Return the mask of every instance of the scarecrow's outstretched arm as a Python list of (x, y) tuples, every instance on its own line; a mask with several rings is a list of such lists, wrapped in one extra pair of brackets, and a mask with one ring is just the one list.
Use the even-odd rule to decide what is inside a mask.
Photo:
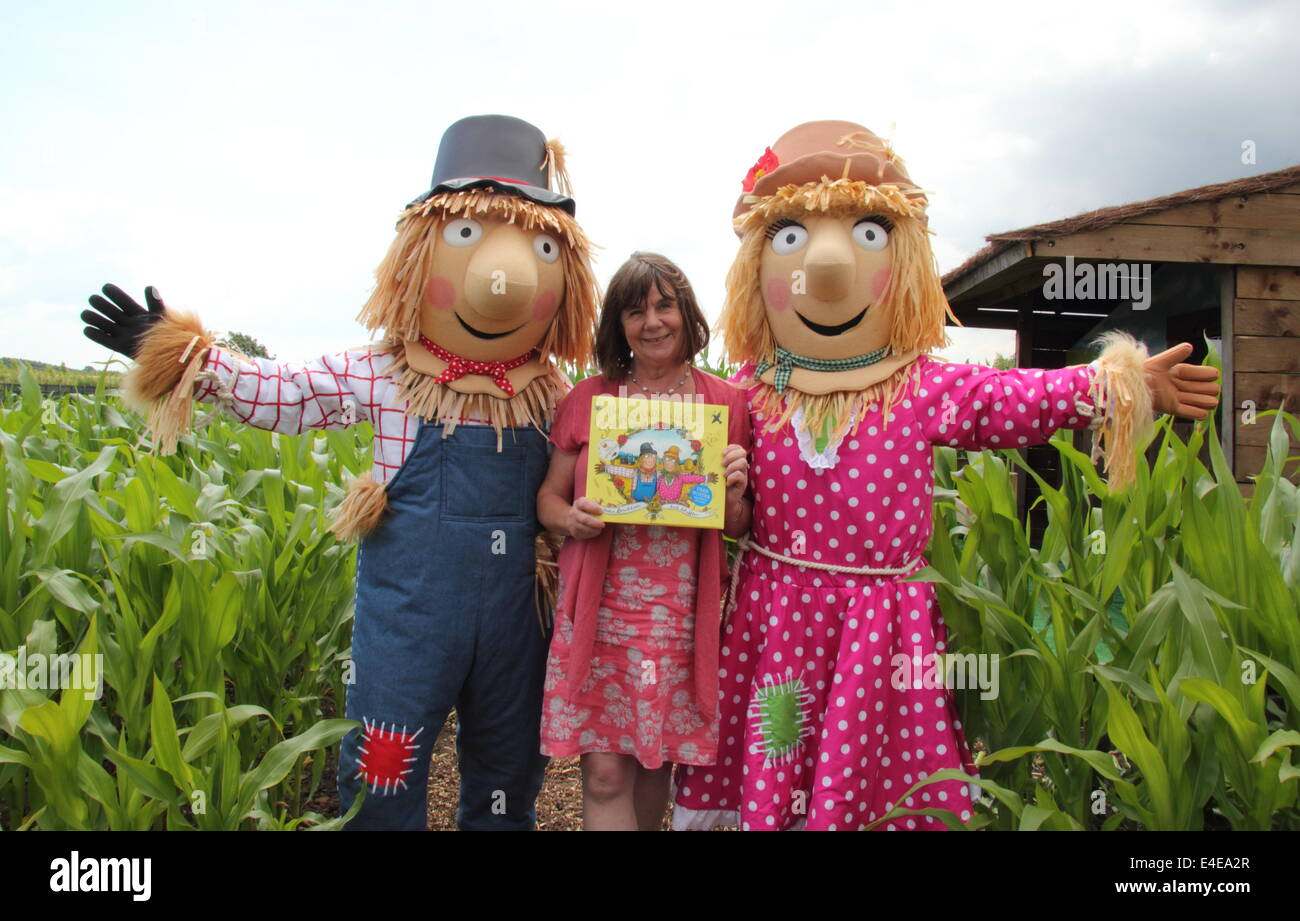
[(1104, 455), (1112, 486), (1122, 490), (1134, 480), (1136, 454), (1145, 444), (1151, 430), (1153, 411), (1167, 411), (1202, 419), (1217, 403), (1214, 370), (1176, 363), (1191, 351), (1190, 346), (1179, 346), (1151, 359), (1142, 345), (1121, 332), (1106, 335), (1101, 356), (1089, 365), (1050, 370), (1020, 368), (999, 371), (984, 366), (946, 363), (924, 358), (917, 390), (909, 399), (926, 441), (968, 449), (1024, 447), (1044, 443), (1056, 429), (1095, 428), (1094, 460)]
[(146, 413), (160, 453), (174, 453), (178, 437), (190, 427), (192, 400), (217, 403), (246, 424), (286, 434), (299, 434), (308, 429), (342, 428), (370, 419), (383, 395), (375, 393), (375, 382), (390, 359), (363, 349), (344, 352), (303, 363), (279, 363), (266, 359), (251, 358), (217, 344), (214, 336), (191, 314), (166, 308), (151, 288), (147, 294), (148, 313), (113, 285), (104, 287), (113, 304), (96, 297), (90, 301), (99, 313), (83, 312), (89, 338), (134, 357), (136, 365), (125, 377), (127, 402)]
[(945, 363), (930, 358), (922, 359), (922, 369), (912, 409), (928, 442), (968, 449), (1016, 449), (1045, 443), (1057, 429), (1097, 428), (1093, 455), (1104, 456), (1112, 487), (1124, 489), (1135, 477), (1136, 452), (1144, 445), (1152, 424), (1152, 398), (1144, 379), (1145, 350), (1128, 338), (1109, 345), (1093, 365), (1051, 369), (1015, 368), (999, 371), (985, 366)]

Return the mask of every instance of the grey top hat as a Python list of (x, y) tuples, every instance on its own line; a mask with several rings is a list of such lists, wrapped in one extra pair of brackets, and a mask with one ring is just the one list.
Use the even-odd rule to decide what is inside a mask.
[(538, 128), (518, 118), (500, 115), (464, 117), (447, 128), (441, 140), (434, 168), (430, 190), (413, 200), (407, 208), (442, 192), (491, 187), (504, 193), (518, 195), (540, 204), (560, 208), (572, 215), (577, 210), (573, 199), (550, 188), (546, 166), (548, 155), (546, 138)]

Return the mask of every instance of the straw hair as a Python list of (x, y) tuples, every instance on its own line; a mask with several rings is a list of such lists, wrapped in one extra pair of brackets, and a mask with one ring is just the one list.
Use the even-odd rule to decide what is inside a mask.
[[(484, 189), (471, 189), (439, 194), (407, 208), (399, 218), (396, 237), (376, 272), (376, 287), (357, 318), (371, 333), (391, 342), (419, 338), (419, 323), (424, 290), (431, 276), (442, 223), (455, 218), (482, 215), (502, 216), (526, 231), (536, 230), (552, 234), (562, 241), (561, 254), (566, 289), (561, 308), (539, 346), (543, 359), (554, 358), (561, 362), (585, 365), (591, 354), (593, 329), (599, 301), (599, 290), (591, 265), (591, 244), (572, 216), (558, 208), (543, 206), (524, 198)], [(563, 153), (561, 147), (554, 166), (557, 173), (563, 172)]]
[(566, 152), (563, 144), (556, 139), (549, 139), (545, 145), (546, 152), (544, 160), (540, 166), (546, 169), (548, 187), (568, 197), (573, 198), (572, 184), (566, 167)]
[(472, 418), (489, 422), (496, 431), (498, 451), (501, 447), (503, 428), (530, 427), (541, 430), (553, 419), (555, 408), (571, 388), (568, 377), (553, 363), (511, 397), (505, 398), (486, 393), (463, 393), (437, 381), (435, 377), (411, 367), (408, 362), (404, 343), (390, 343), (381, 350), (394, 356), (387, 373), (398, 383), (397, 400), (407, 403), (406, 414), (444, 425), (443, 438), (451, 436), (461, 419)]
[(1102, 414), (1093, 418), (1096, 431), (1092, 458), (1094, 462), (1102, 455), (1105, 459), (1105, 468), (1111, 489), (1123, 492), (1136, 480), (1136, 454), (1145, 448), (1153, 429), (1153, 399), (1146, 377), (1146, 347), (1125, 332), (1111, 330), (1098, 339), (1103, 349), (1097, 361), (1099, 367), (1088, 396)]
[[(760, 286), (760, 263), (768, 227), (777, 220), (814, 214), (829, 216), (882, 214), (895, 223), (890, 235), (892, 262), (891, 280), (879, 306), (890, 314), (890, 344), (895, 354), (928, 351), (946, 346), (945, 318), (959, 325), (945, 298), (924, 220), (926, 199), (920, 190), (889, 185), (875, 185), (852, 179), (823, 179), (813, 183), (786, 186), (755, 202), (752, 208), (734, 222), (741, 235), (740, 250), (728, 273), (726, 300), (717, 326), (730, 360), (741, 362), (775, 361), (775, 344), (767, 318)], [(802, 405), (809, 430), (819, 431), (828, 412), (834, 420), (837, 433), (860, 420), (862, 402), (883, 401), (887, 413), (906, 380), (910, 365), (858, 394), (807, 395), (787, 388), (785, 402), (773, 392), (760, 395), (761, 404), (773, 414), (767, 429), (774, 432), (787, 422), (794, 409)]]
[(880, 408), (885, 421), (882, 426), (887, 428), (891, 409), (908, 388), (917, 386), (918, 364), (912, 361), (900, 368), (887, 378), (860, 391), (843, 391), (826, 394), (808, 394), (787, 386), (783, 394), (778, 394), (772, 385), (752, 378), (739, 382), (742, 387), (755, 389), (753, 400), (758, 411), (765, 419), (763, 431), (777, 432), (789, 422), (796, 411), (803, 410), (802, 429), (810, 433), (821, 433), (829, 418), (831, 441), (837, 441), (846, 434), (855, 435), (859, 425), (873, 408)]
[[(216, 337), (205, 329), (193, 313), (167, 308), (161, 319), (143, 336), (134, 358), (135, 364), (124, 379), (124, 400), (128, 406), (146, 415), (148, 429), (153, 436), (153, 452), (164, 455), (175, 454), (180, 436), (190, 431), (195, 383)], [(229, 350), (243, 358), (236, 350)]]
[(329, 530), (341, 541), (354, 541), (371, 532), (378, 524), (387, 508), (386, 487), (375, 480), (371, 471), (367, 470), (356, 477), (350, 484), (346, 496), (334, 513)]

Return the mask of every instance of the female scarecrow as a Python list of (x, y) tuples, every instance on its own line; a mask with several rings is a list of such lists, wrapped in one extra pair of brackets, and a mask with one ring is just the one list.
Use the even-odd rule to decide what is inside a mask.
[[(945, 630), (931, 584), (903, 581), (921, 569), (932, 525), (932, 446), (1015, 448), (1044, 442), (1056, 429), (1094, 427), (1114, 485), (1123, 487), (1134, 475), (1134, 453), (1155, 408), (1202, 419), (1217, 402), (1213, 370), (1178, 363), (1192, 351), (1186, 343), (1153, 358), (1128, 337), (1114, 335), (1092, 365), (1054, 370), (1007, 370), (943, 362), (926, 353), (945, 344), (944, 319), (949, 313), (927, 237), (924, 196), (888, 145), (858, 124), (814, 121), (789, 131), (750, 169), (734, 214), (741, 249), (730, 271), (720, 327), (730, 356), (746, 363), (736, 379), (747, 388), (753, 423), (753, 523), (733, 585), (735, 608), (724, 631), (720, 671), (721, 737), (716, 767), (686, 767), (679, 777), (674, 826), (688, 829), (738, 823), (745, 829), (855, 829), (869, 825), (895, 808), (941, 808), (969, 820), (972, 806), (967, 783), (942, 781), (898, 801), (913, 784), (942, 769), (973, 768), (951, 692), (891, 680), (895, 654), (920, 662), (945, 649)], [(928, 816), (889, 820), (888, 828), (943, 828)]]
[(681, 501), (683, 489), (688, 486), (717, 481), (717, 474), (712, 472), (706, 476), (680, 472), (680, 449), (675, 445), (668, 448), (664, 453), (662, 463), (664, 469), (657, 488), (657, 495), (662, 503), (675, 503)]
[(457, 821), (462, 828), (528, 828), (544, 770), (538, 731), (547, 642), (534, 614), (535, 497), (548, 465), (547, 426), (569, 383), (554, 361), (587, 361), (598, 295), (585, 236), (575, 221), (560, 145), (526, 122), (501, 115), (458, 120), (442, 137), (430, 190), (405, 207), (361, 319), (380, 342), (297, 365), (251, 359), (216, 341), (193, 316), (164, 308), (153, 289), (146, 290), (147, 312), (112, 285), (83, 314), (89, 338), (134, 357), (127, 393), (148, 408), (157, 445), (169, 453), (188, 424), (192, 399), (217, 403), (248, 424), (288, 434), (369, 421), (375, 429), (373, 472), (354, 482), (333, 526), (340, 538), (360, 537), (353, 645), (354, 683), (347, 694), (347, 715), (365, 726), (345, 739), (339, 757), (339, 786), (345, 810), (364, 784), (368, 796), (350, 828), (424, 828), (430, 750), (450, 708), (457, 708), (461, 795)]

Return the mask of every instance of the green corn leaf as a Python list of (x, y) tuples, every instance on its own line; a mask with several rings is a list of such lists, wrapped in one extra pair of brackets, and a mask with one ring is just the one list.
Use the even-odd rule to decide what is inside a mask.
[(161, 682), (155, 674), (153, 680), (150, 713), (151, 740), (157, 765), (172, 777), (177, 787), (187, 795), (195, 787), (191, 770), (182, 756), (176, 725), (172, 711), (172, 705)]
[(303, 733), (279, 743), (268, 751), (256, 768), (245, 774), (240, 784), (241, 816), (251, 812), (258, 792), (282, 781), (303, 754), (335, 744), (349, 732), (361, 726), (356, 720), (328, 719), (317, 723)]
[(1270, 735), (1259, 747), (1254, 756), (1249, 759), (1253, 763), (1262, 763), (1281, 749), (1300, 746), (1300, 733), (1293, 730), (1277, 730)]
[(307, 831), (334, 831), (341, 830), (359, 813), (368, 790), (363, 783), (358, 794), (346, 813), (332, 819), (317, 822), (307, 827)]
[(1147, 735), (1137, 715), (1128, 702), (1112, 683), (1104, 679), (1100, 679), (1108, 699), (1108, 717), (1107, 730), (1112, 740), (1139, 769), (1145, 782), (1158, 830), (1177, 830), (1176, 817), (1169, 768), (1158, 750)]
[(1248, 758), (1255, 754), (1264, 740), (1264, 729), (1262, 724), (1249, 718), (1236, 697), (1219, 685), (1204, 678), (1193, 677), (1182, 680), (1180, 690), (1186, 697), (1211, 706), (1227, 723), (1243, 755)]
[(235, 729), (251, 718), (258, 716), (264, 716), (274, 724), (275, 720), (271, 713), (263, 707), (252, 705), (237, 705), (217, 713), (208, 715), (199, 721), (188, 734), (182, 756), (185, 762), (193, 764), (212, 748), (224, 723), (228, 731)]
[(124, 772), (138, 789), (148, 796), (165, 804), (176, 804), (180, 802), (181, 793), (172, 777), (159, 767), (126, 754), (111, 746), (106, 748), (106, 755), (120, 771)]
[(976, 758), (975, 765), (979, 767), (985, 764), (1017, 760), (1027, 754), (1039, 752), (1053, 752), (1079, 758), (1084, 761), (1098, 773), (1112, 780), (1121, 780), (1122, 776), (1111, 757), (1104, 752), (1074, 748), (1051, 738), (1047, 738), (1038, 744), (1031, 746), (1014, 746), (991, 753), (983, 753)]
[(24, 752), (2, 746), (0, 746), (0, 763), (4, 763), (17, 764), (29, 768), (33, 766), (30, 757)]
[(1205, 599), (1204, 589), (1175, 563), (1172, 565), (1174, 586), (1180, 610), (1189, 623), (1192, 653), (1195, 661), (1204, 674), (1221, 686), (1228, 680), (1230, 649), (1223, 636), (1223, 630), (1216, 616)]
[(49, 548), (58, 542), (71, 528), (82, 511), (82, 502), (93, 487), (95, 479), (109, 467), (116, 454), (116, 447), (109, 446), (102, 449), (95, 461), (86, 467), (56, 483), (48, 493), (45, 512), (35, 524), (35, 530), (41, 546)]

